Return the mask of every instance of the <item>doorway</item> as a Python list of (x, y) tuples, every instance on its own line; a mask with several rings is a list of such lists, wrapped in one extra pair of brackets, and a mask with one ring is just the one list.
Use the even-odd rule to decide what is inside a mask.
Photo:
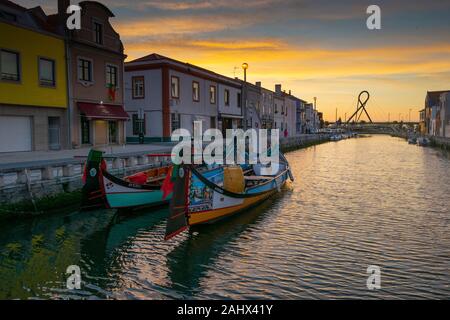
[(118, 128), (117, 121), (109, 121), (109, 143), (112, 144), (117, 144), (118, 138), (117, 140)]
[(61, 149), (60, 138), (60, 130), (61, 132), (60, 123), (60, 118), (58, 117), (49, 117), (48, 120), (48, 136), (49, 150), (59, 150)]

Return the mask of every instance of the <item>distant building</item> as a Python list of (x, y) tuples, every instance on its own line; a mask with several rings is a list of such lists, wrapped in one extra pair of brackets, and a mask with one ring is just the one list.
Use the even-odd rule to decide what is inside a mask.
[(285, 103), (285, 128), (287, 131), (287, 135), (288, 137), (292, 137), (296, 136), (297, 132), (296, 131), (296, 116), (297, 102), (297, 98), (293, 96), (292, 95), (290, 90), (289, 93), (284, 93)]
[(437, 136), (442, 136), (442, 121), (441, 116), (442, 102), (441, 97), (442, 95), (450, 92), (450, 91), (428, 91), (425, 100), (425, 107), (424, 111), (425, 119), (425, 131), (428, 135)]
[(65, 59), (65, 46), (63, 37), (55, 33), (53, 29), (45, 21), (45, 14), (40, 7), (29, 9), (24, 8), (9, 1), (1, 0), (0, 6), (0, 152), (35, 151), (55, 150), (67, 147), (67, 118), (66, 114), (68, 97), (67, 88), (67, 73)]
[(440, 118), (442, 122), (441, 125), (441, 136), (445, 137), (450, 138), (450, 92), (446, 92), (446, 93), (441, 94), (440, 99), (441, 106), (440, 113), (441, 111), (441, 116)]
[(261, 128), (266, 129), (270, 129), (275, 128), (274, 119), (274, 109), (275, 111), (274, 102), (274, 92), (268, 89), (262, 87), (260, 82), (259, 81), (256, 85), (261, 87), (261, 106), (260, 112), (261, 124)]
[(324, 125), (323, 112), (317, 112), (318, 120), (318, 127), (316, 128), (320, 129), (324, 128)]
[(305, 104), (305, 132), (303, 133), (310, 134), (315, 132), (315, 123), (316, 119), (315, 115), (314, 106), (312, 103), (309, 103)]
[(425, 117), (425, 109), (423, 109), (419, 111), (419, 130), (420, 134), (424, 135), (426, 134)]
[(150, 55), (125, 63), (125, 108), (132, 118), (127, 127), (127, 141), (133, 143), (139, 142), (139, 134), (144, 134), (145, 142), (158, 141), (170, 141), (171, 133), (175, 130), (181, 128), (188, 129), (192, 134), (194, 121), (202, 121), (203, 131), (212, 128), (218, 128), (224, 132), (228, 129), (242, 127), (242, 94), (240, 81), (226, 77), (200, 67), (179, 61), (157, 54)]
[(275, 86), (274, 99), (274, 125), (273, 129), (279, 129), (280, 131), (280, 135), (281, 137), (283, 132), (286, 125), (285, 120), (285, 102), (281, 84), (276, 84)]
[(261, 117), (262, 113), (262, 100), (261, 85), (254, 85), (250, 83), (244, 83), (242, 80), (243, 92), (246, 87), (247, 93), (247, 109), (246, 116), (247, 128), (251, 128), (258, 129), (262, 127), (262, 121)]

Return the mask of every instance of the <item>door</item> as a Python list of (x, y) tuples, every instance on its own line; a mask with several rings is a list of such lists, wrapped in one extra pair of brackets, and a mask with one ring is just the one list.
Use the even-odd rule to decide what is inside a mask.
[(116, 144), (117, 142), (117, 135), (118, 133), (117, 126), (118, 128), (117, 123), (116, 121), (109, 121), (109, 143), (112, 144)]
[(0, 152), (9, 152), (32, 151), (32, 125), (31, 117), (2, 116), (0, 116)]
[(81, 115), (81, 143), (84, 144), (89, 144), (91, 143), (90, 134), (90, 121), (83, 115)]
[(108, 143), (108, 122), (106, 121), (100, 120), (96, 120), (95, 122), (94, 120), (95, 126), (95, 145), (107, 145)]
[(58, 117), (49, 117), (48, 120), (49, 140), (49, 149), (52, 150), (59, 150), (61, 149), (60, 140), (60, 118)]

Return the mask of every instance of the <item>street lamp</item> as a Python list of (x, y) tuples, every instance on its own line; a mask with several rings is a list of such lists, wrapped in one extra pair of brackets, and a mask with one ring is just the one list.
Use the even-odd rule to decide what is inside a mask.
[(247, 75), (248, 63), (243, 62), (245, 63), (242, 64), (242, 68), (244, 71), (244, 93), (242, 99), (243, 114), (244, 120), (244, 130), (247, 130), (247, 87)]

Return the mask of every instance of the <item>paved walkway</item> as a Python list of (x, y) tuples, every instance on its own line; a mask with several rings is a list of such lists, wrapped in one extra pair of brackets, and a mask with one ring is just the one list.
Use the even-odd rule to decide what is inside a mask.
[[(7, 170), (25, 168), (41, 167), (45, 165), (52, 165), (72, 163), (79, 163), (84, 161), (83, 157), (87, 156), (91, 148), (81, 148), (81, 149), (54, 151), (40, 151), (26, 152), (4, 153), (0, 153), (0, 170)], [(135, 155), (141, 155), (149, 153), (166, 153), (170, 152), (174, 144), (168, 143), (153, 143), (155, 144), (133, 145), (134, 144), (120, 146), (97, 147), (94, 149), (104, 151), (107, 156), (113, 155), (125, 157)]]

